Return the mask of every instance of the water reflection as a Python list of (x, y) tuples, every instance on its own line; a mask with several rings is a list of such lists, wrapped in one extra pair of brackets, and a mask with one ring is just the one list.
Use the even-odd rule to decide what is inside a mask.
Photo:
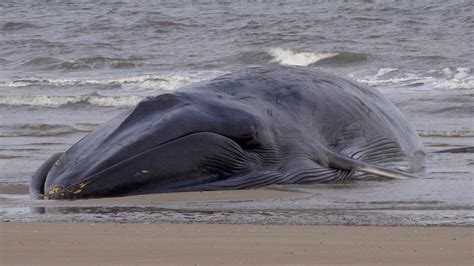
[(230, 210), (205, 210), (171, 209), (156, 207), (104, 207), (79, 207), (57, 207), (3, 208), (2, 213), (4, 218), (9, 217), (9, 221), (27, 221), (82, 222), (107, 222), (130, 223), (215, 223), (238, 224), (289, 224), (312, 225), (460, 225), (464, 226), (473, 225), (474, 218), (472, 210), (342, 210)]

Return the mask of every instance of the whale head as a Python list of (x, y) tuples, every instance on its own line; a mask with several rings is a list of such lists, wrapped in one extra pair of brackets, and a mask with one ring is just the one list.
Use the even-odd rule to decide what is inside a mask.
[(246, 104), (246, 100), (230, 101), (230, 95), (193, 93), (168, 93), (142, 100), (136, 107), (102, 125), (75, 144), (50, 164), (50, 168), (42, 171), (39, 175), (43, 175), (44, 183), (40, 189), (46, 199), (70, 199), (117, 196), (175, 191), (206, 189), (206, 185), (248, 174), (278, 162), (279, 152), (275, 137), (275, 129), (268, 126), (259, 109), (266, 108), (262, 105)]

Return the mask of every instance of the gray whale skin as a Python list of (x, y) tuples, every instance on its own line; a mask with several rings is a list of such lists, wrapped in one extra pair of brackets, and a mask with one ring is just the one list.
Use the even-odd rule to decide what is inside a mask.
[(346, 180), (374, 178), (406, 178), (423, 167), (424, 157), (423, 147), (416, 133), (398, 109), (379, 92), (343, 78), (302, 67), (263, 66), (249, 68), (207, 81), (186, 86), (172, 92), (144, 99), (137, 106), (100, 126), (63, 153), (54, 154), (33, 175), (30, 185), (30, 194), (37, 199), (68, 199), (93, 198), (169, 192), (238, 189), (258, 187), (273, 184), (295, 184), (337, 182)]

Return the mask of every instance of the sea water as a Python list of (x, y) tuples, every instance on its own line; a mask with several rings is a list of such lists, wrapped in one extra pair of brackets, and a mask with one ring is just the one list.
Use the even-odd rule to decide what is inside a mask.
[(474, 144), (474, 5), (471, 1), (238, 1), (1, 1), (0, 6), (0, 188), (8, 192), (11, 187), (26, 187), (32, 174), (51, 154), (65, 150), (98, 125), (133, 106), (145, 97), (172, 91), (184, 85), (205, 80), (249, 66), (272, 64), (295, 65), (326, 71), (350, 78), (381, 92), (396, 104), (416, 129), (426, 147), (427, 166), (418, 179), (399, 181), (375, 181), (333, 185), (288, 186), (276, 189), (296, 192), (299, 197), (231, 202), (226, 201), (185, 203), (181, 202), (128, 206), (63, 207), (58, 211), (38, 210), (25, 193), (0, 194), (0, 217), (4, 220), (71, 220), (114, 221), (118, 220), (160, 222), (221, 222), (327, 224), (436, 224), (472, 225), (474, 204), (474, 154), (443, 154), (432, 151)]

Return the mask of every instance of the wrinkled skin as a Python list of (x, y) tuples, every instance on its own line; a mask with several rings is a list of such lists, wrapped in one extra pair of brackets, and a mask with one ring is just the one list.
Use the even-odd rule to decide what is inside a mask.
[(33, 196), (48, 199), (65, 199), (102, 197), (180, 191), (235, 189), (273, 184), (325, 182), (332, 182), (361, 177), (363, 173), (376, 174), (386, 171), (394, 176), (403, 176), (402, 172), (389, 169), (398, 166), (408, 171), (422, 168), (423, 153), (421, 145), (415, 132), (396, 107), (376, 91), (332, 75), (298, 67), (267, 66), (251, 68), (219, 77), (213, 80), (184, 87), (174, 92), (144, 99), (136, 107), (104, 124), (79, 141), (63, 154), (55, 155), (40, 168), (33, 178), (30, 188)]

